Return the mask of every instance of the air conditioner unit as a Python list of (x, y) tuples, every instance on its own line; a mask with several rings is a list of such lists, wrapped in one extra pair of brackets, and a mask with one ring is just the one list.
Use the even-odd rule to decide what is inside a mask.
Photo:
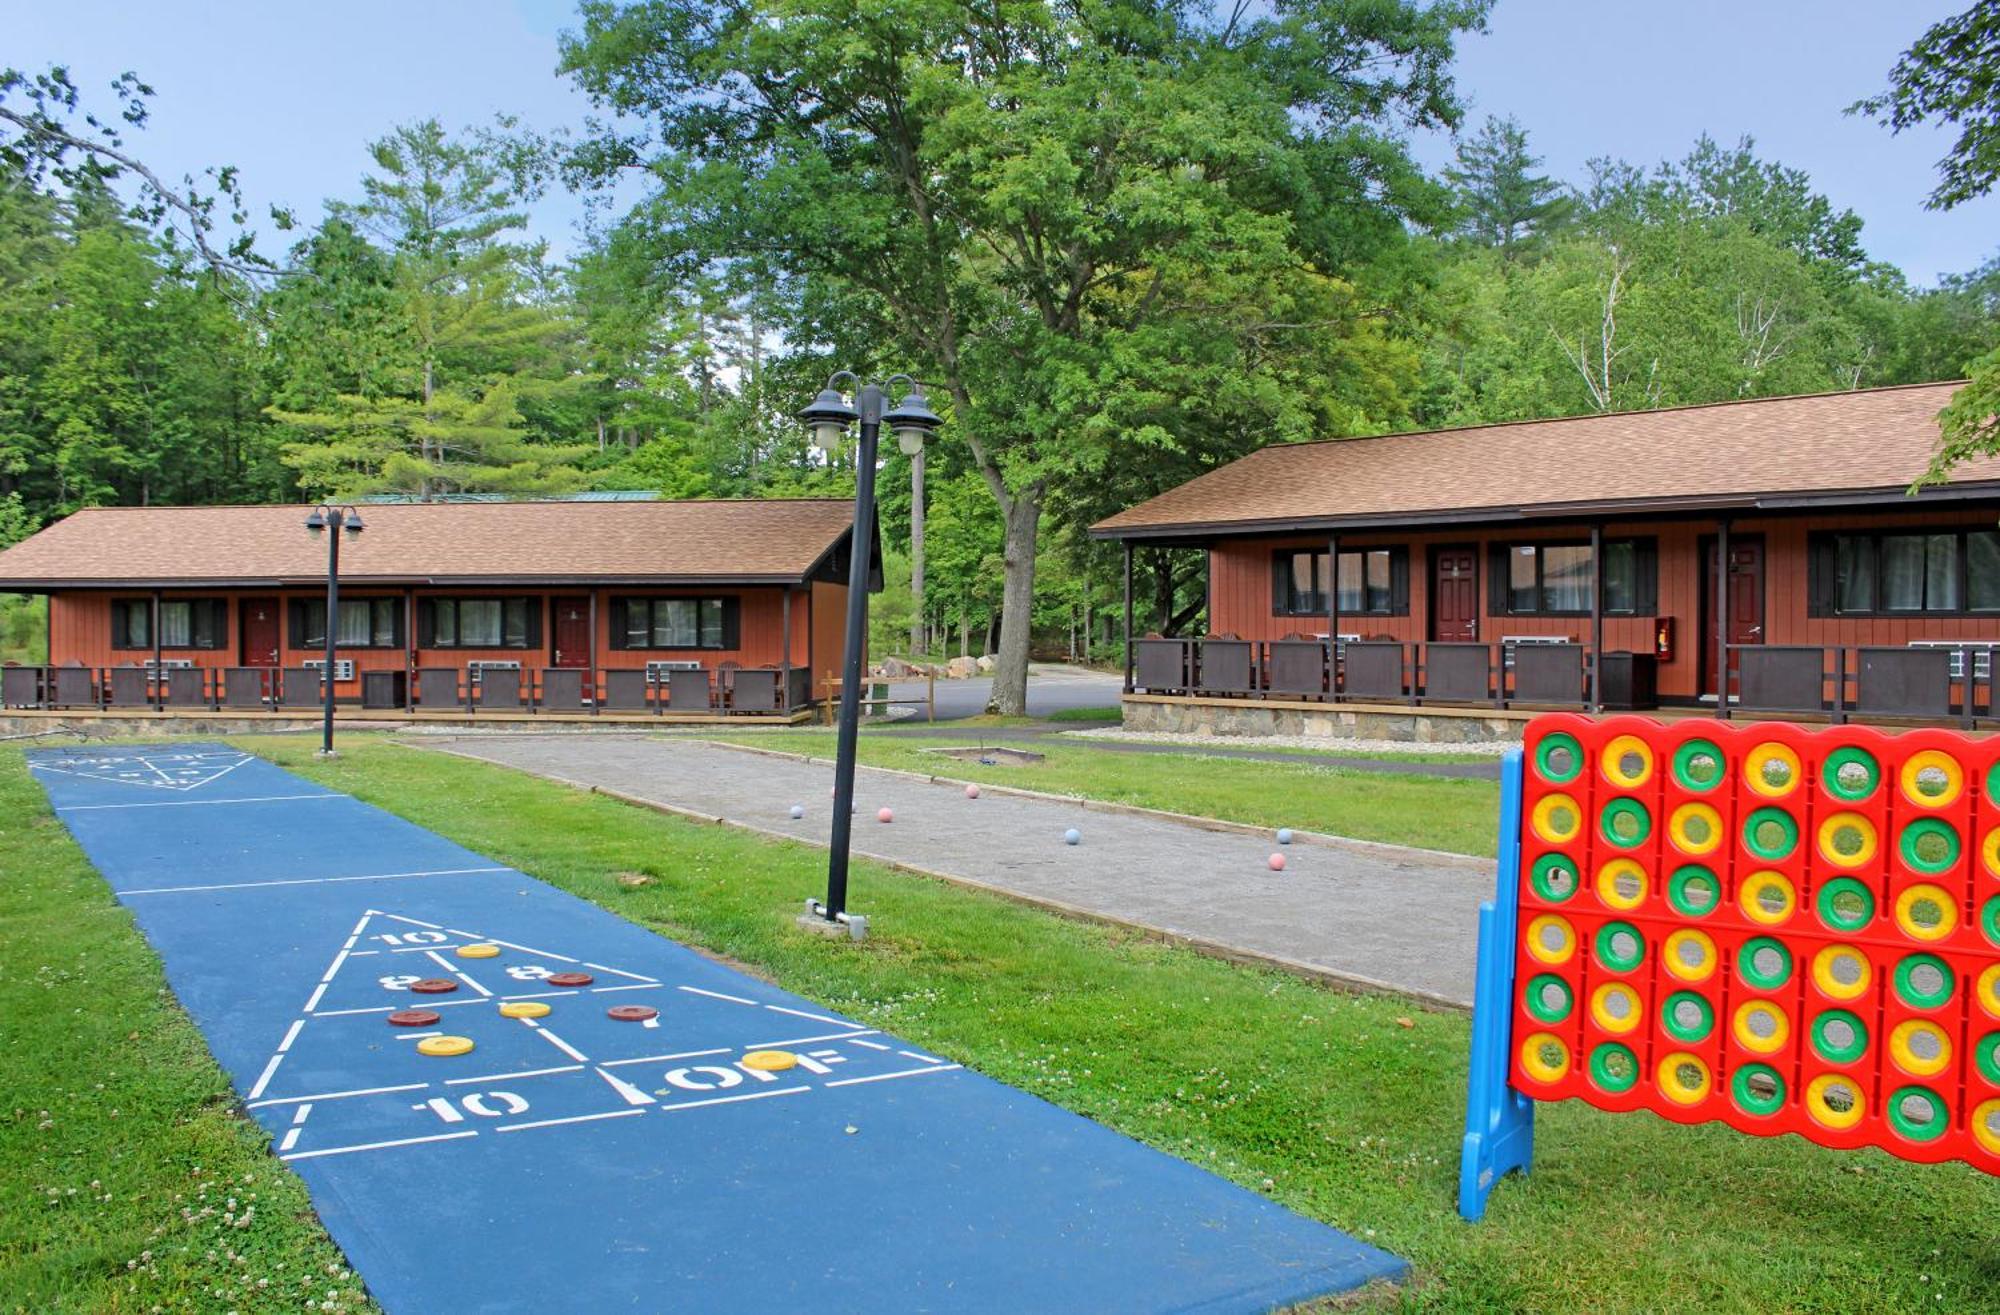
[(1938, 640), (1934, 641), (1910, 641), (1908, 646), (1914, 648), (1942, 648), (1950, 651), (1950, 678), (1961, 681), (1964, 677), (1964, 649), (1972, 650), (1975, 680), (1990, 680), (1994, 651), (2000, 644), (1991, 641), (1969, 642)]
[(1558, 635), (1516, 635), (1502, 637), (1503, 665), (1505, 670), (1512, 670), (1514, 663), (1513, 648), (1520, 646), (1566, 645), (1574, 642), (1566, 636)]
[[(334, 678), (336, 682), (345, 682), (354, 680), (355, 670), (353, 659), (336, 659)], [(301, 667), (316, 670), (324, 670), (325, 659), (310, 659), (302, 662)]]
[(517, 660), (474, 660), (467, 663), (468, 682), (475, 685), (480, 684), (483, 671), (488, 669), (521, 671), (521, 663)]
[(668, 681), (668, 673), (676, 671), (698, 671), (703, 669), (703, 663), (693, 660), (669, 660), (665, 661), (652, 661), (645, 664), (648, 683), (662, 684)]
[(194, 661), (189, 659), (165, 659), (157, 662), (152, 659), (147, 659), (142, 665), (149, 670), (192, 669), (195, 665)]

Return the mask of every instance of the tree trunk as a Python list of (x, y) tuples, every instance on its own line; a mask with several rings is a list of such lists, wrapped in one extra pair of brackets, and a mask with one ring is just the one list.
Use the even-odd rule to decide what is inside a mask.
[(925, 589), (925, 453), (920, 449), (911, 459), (912, 498), (911, 503), (911, 570), (912, 614), (910, 632), (910, 649), (913, 657), (926, 652), (924, 599)]
[(1171, 637), (1173, 616), (1174, 584), (1170, 550), (1160, 549), (1155, 553), (1155, 604), (1156, 624), (1161, 635)]
[(969, 617), (961, 613), (958, 630), (959, 636), (959, 657), (969, 657), (969, 632), (970, 624)]
[[(422, 399), (427, 423), (434, 420), (431, 411), (434, 393), (434, 363), (427, 358), (423, 365)], [(428, 469), (432, 459), (431, 445), (428, 436), (420, 439), (420, 459)], [(430, 502), (431, 484), (428, 474), (420, 480), (419, 501)]]
[(1005, 516), (1005, 568), (1000, 636), (991, 699), (993, 710), (1002, 715), (1025, 715), (1034, 593), (1037, 539), (1042, 493), (1032, 487), (1014, 494)]

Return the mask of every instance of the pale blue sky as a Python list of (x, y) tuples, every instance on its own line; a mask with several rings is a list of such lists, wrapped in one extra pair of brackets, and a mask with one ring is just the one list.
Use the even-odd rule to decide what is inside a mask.
[[(1581, 180), (1585, 159), (1606, 153), (1645, 163), (1682, 155), (1702, 130), (1728, 143), (1749, 132), (1766, 156), (1809, 170), (1820, 190), (1864, 217), (1866, 247), (1922, 282), (1973, 267), (2000, 249), (2000, 196), (1941, 215), (1922, 209), (1945, 138), (1927, 131), (1894, 138), (1874, 123), (1842, 116), (1842, 107), (1878, 89), (1893, 59), (1928, 23), (1966, 6), (1961, 0), (1499, 0), (1487, 35), (1466, 39), (1459, 63), (1460, 86), (1473, 103), (1472, 124), (1487, 112), (1516, 115), (1556, 176)], [(218, 160), (239, 165), (254, 202), (281, 201), (312, 218), (327, 195), (349, 195), (367, 163), (363, 144), (398, 123), (434, 114), (453, 125), (482, 120), (503, 109), (542, 129), (581, 125), (586, 103), (554, 74), (556, 34), (573, 20), (568, 0), (348, 0), (310, 4), (255, 0), (118, 4), (103, 0), (0, 0), (0, 62), (33, 68), (62, 61), (92, 93), (117, 72), (134, 68), (158, 90), (153, 126), (136, 140), (147, 159), (176, 174)], [(573, 198), (555, 198), (537, 212), (538, 227), (560, 249), (580, 210)], [(1450, 161), (1450, 142), (1425, 138), (1418, 153), (1433, 168)]]

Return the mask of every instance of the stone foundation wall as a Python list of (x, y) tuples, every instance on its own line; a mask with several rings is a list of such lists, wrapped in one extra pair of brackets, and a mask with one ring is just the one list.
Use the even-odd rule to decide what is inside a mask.
[[(91, 739), (209, 737), (254, 733), (319, 731), (320, 720), (276, 716), (246, 717), (221, 715), (160, 717), (147, 715), (71, 717), (45, 713), (32, 715), (0, 715), (0, 739), (45, 736), (53, 741), (74, 735)], [(394, 724), (337, 722), (337, 729), (356, 731), (394, 729)]]
[(1127, 699), (1123, 703), (1123, 723), (1126, 730), (1245, 737), (1282, 735), (1326, 738), (1330, 741), (1372, 739), (1428, 744), (1519, 742), (1526, 722), (1516, 717), (1343, 706), (1308, 707), (1267, 704), (1253, 701), (1187, 700), (1158, 701)]

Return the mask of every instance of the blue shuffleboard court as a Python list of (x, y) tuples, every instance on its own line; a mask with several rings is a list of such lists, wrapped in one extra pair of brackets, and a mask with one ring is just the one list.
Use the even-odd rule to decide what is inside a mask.
[(759, 1310), (844, 1311), (1262, 1311), (1400, 1275), (1402, 1261), (1194, 1167), (916, 1046), (721, 966), (612, 914), (391, 815), (223, 745), (33, 752), (29, 763), (62, 817), (162, 957), (171, 986), (376, 1299), (390, 1312)]

